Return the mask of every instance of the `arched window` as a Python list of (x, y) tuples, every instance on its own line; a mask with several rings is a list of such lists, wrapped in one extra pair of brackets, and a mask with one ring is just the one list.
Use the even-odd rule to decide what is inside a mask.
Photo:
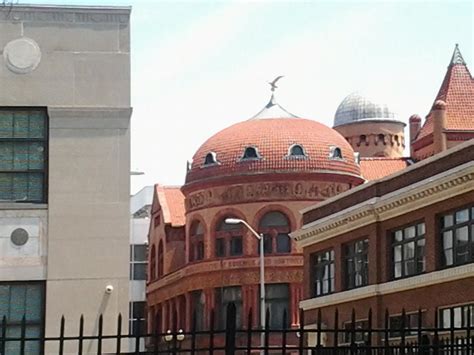
[(194, 221), (191, 225), (189, 236), (189, 261), (196, 261), (204, 259), (204, 228), (202, 224), (198, 221)]
[(339, 147), (330, 147), (330, 153), (329, 155), (330, 159), (343, 159), (342, 151), (341, 150)]
[(242, 160), (249, 159), (259, 159), (260, 157), (260, 155), (258, 153), (257, 148), (249, 146), (245, 148), (244, 153), (242, 157)]
[(291, 250), (291, 241), (289, 236), (290, 230), (290, 224), (286, 215), (278, 211), (273, 211), (265, 214), (260, 221), (259, 226), (259, 233), (264, 234), (264, 253), (289, 253)]
[(306, 155), (304, 150), (302, 146), (298, 144), (295, 144), (291, 146), (289, 150), (289, 156), (292, 157), (305, 157)]
[(367, 136), (365, 135), (360, 135), (358, 145), (359, 147), (361, 144), (365, 144), (368, 145)]
[(385, 145), (386, 144), (385, 139), (385, 135), (383, 134), (378, 134), (378, 142), (380, 142)]
[(156, 271), (156, 250), (155, 245), (152, 245), (151, 251), (150, 254), (150, 281), (151, 281), (155, 280), (157, 276)]
[(157, 277), (159, 278), (163, 276), (164, 272), (163, 267), (164, 269), (164, 261), (163, 242), (164, 241), (160, 240), (158, 250), (158, 258)]
[(229, 224), (224, 221), (228, 218), (235, 218), (235, 216), (226, 216), (220, 220), (217, 226), (215, 234), (215, 257), (235, 256), (242, 255), (243, 253), (242, 231), (243, 231), (241, 224)]
[(215, 152), (209, 152), (205, 157), (204, 165), (208, 165), (217, 164), (217, 156)]

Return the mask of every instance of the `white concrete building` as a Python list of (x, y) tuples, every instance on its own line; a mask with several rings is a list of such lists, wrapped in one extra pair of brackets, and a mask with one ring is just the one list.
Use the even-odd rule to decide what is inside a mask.
[[(129, 237), (130, 101), (130, 7), (34, 6), (24, 5), (0, 6), (0, 306), (0, 317), (7, 315), (7, 334), (16, 335), (21, 315), (27, 314), (27, 334), (34, 335), (58, 336), (61, 315), (66, 318), (66, 335), (77, 335), (80, 315), (85, 317), (84, 334), (96, 333), (99, 314), (104, 314), (104, 333), (115, 333), (117, 313), (128, 314), (129, 290)], [(30, 354), (40, 353), (39, 344), (28, 343)], [(6, 354), (16, 354), (18, 344), (10, 343)], [(77, 344), (66, 344), (66, 353), (77, 352)], [(46, 354), (58, 353), (53, 345), (46, 345)], [(85, 343), (84, 351), (94, 352), (94, 343)], [(105, 292), (108, 285), (114, 287), (111, 293)], [(105, 342), (103, 350), (112, 345)]]
[[(133, 335), (139, 330), (141, 333), (146, 332), (146, 321), (145, 323), (147, 265), (148, 234), (150, 221), (150, 212), (153, 196), (153, 186), (146, 186), (130, 198), (131, 231), (130, 234), (130, 292), (129, 315), (129, 330)], [(130, 344), (131, 350), (135, 349), (133, 338)], [(140, 346), (143, 350), (144, 343)]]

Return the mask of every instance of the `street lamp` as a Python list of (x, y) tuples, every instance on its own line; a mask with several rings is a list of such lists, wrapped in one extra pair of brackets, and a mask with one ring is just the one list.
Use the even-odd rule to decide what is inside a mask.
[(175, 337), (178, 342), (178, 344), (174, 343), (178, 348), (179, 350), (180, 344), (184, 339), (185, 337), (183, 330), (184, 329), (179, 329), (176, 335), (174, 335), (170, 329), (168, 329), (166, 333), (166, 335), (164, 335), (164, 339), (165, 341), (168, 345), (168, 349), (170, 349), (171, 345), (170, 344), (173, 340), (174, 342)]
[(258, 233), (245, 221), (241, 219), (233, 218), (226, 218), (225, 221), (226, 224), (242, 224), (246, 226), (251, 232), (259, 241), (260, 249), (259, 247), (260, 275), (260, 314), (261, 336), (261, 346), (263, 350), (265, 342), (265, 336), (264, 332), (265, 328), (265, 314), (266, 310), (265, 303), (265, 290), (264, 267), (264, 239), (263, 234)]

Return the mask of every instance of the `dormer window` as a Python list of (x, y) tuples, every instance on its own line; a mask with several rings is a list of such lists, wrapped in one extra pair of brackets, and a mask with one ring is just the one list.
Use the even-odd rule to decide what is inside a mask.
[(307, 158), (307, 156), (304, 149), (302, 145), (296, 144), (291, 145), (288, 152), (287, 158), (292, 159), (303, 159)]
[(245, 148), (244, 153), (241, 159), (244, 160), (253, 160), (260, 159), (260, 156), (258, 152), (256, 147), (255, 147), (250, 146)]
[(342, 160), (343, 158), (341, 149), (338, 147), (332, 146), (330, 147), (330, 151), (329, 158), (338, 160), (336, 159)]
[(205, 157), (204, 166), (206, 166), (218, 164), (217, 157), (216, 153), (214, 152), (209, 152)]

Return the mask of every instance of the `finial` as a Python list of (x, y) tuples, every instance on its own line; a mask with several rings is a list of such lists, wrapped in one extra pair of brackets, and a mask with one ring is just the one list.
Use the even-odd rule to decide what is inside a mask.
[(279, 87), (276, 86), (276, 82), (285, 76), (279, 76), (275, 78), (272, 82), (267, 82), (270, 84), (272, 93)]
[(457, 44), (456, 42), (455, 47), (451, 60), (450, 65), (460, 64), (464, 65), (466, 64), (461, 54), (458, 43)]

